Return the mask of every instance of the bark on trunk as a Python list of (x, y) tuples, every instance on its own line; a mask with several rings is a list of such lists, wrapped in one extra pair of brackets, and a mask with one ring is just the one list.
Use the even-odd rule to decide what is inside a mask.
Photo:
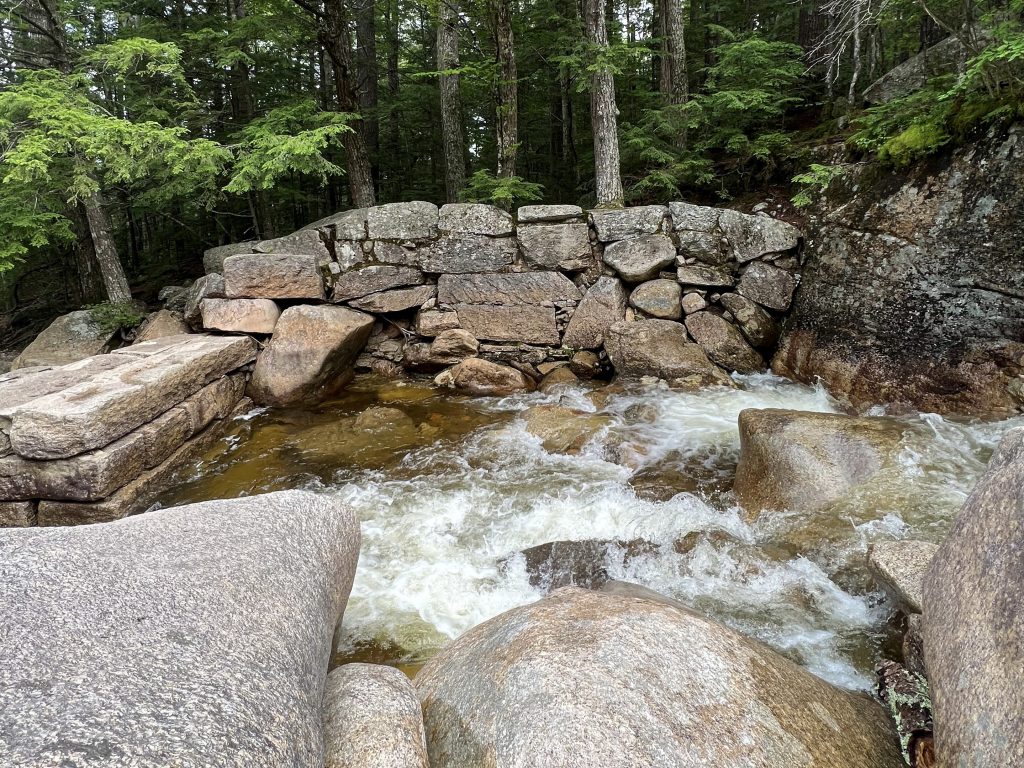
[(667, 46), (670, 86), (667, 92), (669, 103), (677, 105), (687, 103), (689, 96), (688, 77), (686, 57), (685, 34), (685, 24), (681, 0), (664, 0), (665, 20), (665, 34)]
[(457, 202), (459, 193), (465, 185), (465, 145), (463, 133), (463, 113), (460, 89), (460, 79), (458, 74), (447, 74), (459, 68), (458, 35), (458, 10), (455, 0), (440, 0), (437, 33), (437, 66), (440, 73), (439, 80), (442, 138), (445, 166), (445, 189), (447, 202)]
[(511, 14), (511, 0), (493, 0), (493, 29), (496, 59), (498, 66), (498, 81), (496, 91), (497, 172), (498, 177), (510, 177), (516, 175), (516, 156), (518, 147), (517, 128), (518, 117), (517, 96), (517, 72)]
[(125, 303), (131, 301), (131, 291), (116, 249), (111, 222), (98, 194), (94, 193), (82, 202), (94, 251), (109, 301), (113, 303)]
[(364, 142), (370, 155), (374, 179), (378, 178), (377, 160), (379, 145), (379, 124), (377, 116), (378, 98), (378, 70), (377, 63), (375, 6), (374, 0), (356, 0), (356, 62), (359, 104), (363, 115)]
[[(620, 160), (617, 130), (617, 112), (613, 74), (607, 66), (596, 66), (590, 74), (591, 88), (591, 118), (594, 144), (596, 201), (598, 207), (622, 207), (624, 197), (620, 174)], [(603, 0), (583, 0), (583, 12), (588, 40), (601, 56), (607, 53), (608, 39), (605, 21), (605, 6)]]
[[(358, 114), (359, 105), (352, 82), (351, 48), (347, 16), (341, 0), (326, 0), (323, 14), (319, 24), (318, 36), (330, 59), (338, 107), (341, 111)], [(376, 198), (371, 165), (363, 135), (362, 119), (356, 119), (349, 124), (353, 130), (342, 134), (342, 140), (346, 161), (351, 199), (355, 207), (369, 207), (376, 204)]]

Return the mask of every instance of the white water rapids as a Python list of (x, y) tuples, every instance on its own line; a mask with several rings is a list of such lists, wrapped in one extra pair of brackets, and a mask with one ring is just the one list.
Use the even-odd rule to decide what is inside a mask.
[[(543, 591), (530, 585), (522, 556), (501, 562), (521, 549), (556, 540), (649, 540), (659, 548), (624, 562), (621, 548), (611, 550), (606, 567), (611, 578), (634, 581), (671, 596), (777, 648), (822, 677), (849, 689), (871, 686), (871, 668), (888, 633), (885, 623), (892, 608), (867, 575), (864, 556), (870, 541), (911, 536), (938, 541), (1005, 430), (1024, 421), (960, 424), (930, 414), (904, 419), (910, 424), (897, 469), (819, 515), (766, 513), (749, 524), (727, 493), (739, 448), (737, 414), (745, 408), (782, 408), (818, 411), (837, 410), (827, 392), (766, 375), (739, 378), (742, 388), (685, 393), (650, 384), (609, 396), (598, 410), (582, 387), (560, 395), (533, 394), (497, 399), (456, 397), (410, 384), (406, 401), (399, 386), (388, 384), (388, 397), (364, 387), (361, 400), (321, 411), (313, 428), (376, 403), (404, 409), (421, 426), (408, 441), (388, 445), (394, 460), (377, 465), (336, 456), (312, 469), (304, 466), (302, 430), (272, 414), (258, 414), (245, 426), (254, 432), (204, 460), (187, 484), (163, 501), (171, 503), (290, 487), (303, 487), (338, 495), (356, 509), (362, 521), (363, 544), (356, 579), (343, 624), (342, 650), (385, 646), (408, 662), (423, 659), (451, 638), (504, 610), (538, 599)], [(576, 456), (548, 453), (514, 415), (529, 406), (555, 402), (611, 415), (611, 423)], [(661, 489), (695, 472), (708, 482), (680, 492), (649, 493), (640, 478), (648, 477)], [(474, 418), (463, 430), (446, 429), (464, 411)], [(275, 446), (287, 437), (293, 447), (287, 462)], [(432, 432), (423, 429), (429, 413), (436, 415)], [(672, 546), (690, 533), (691, 547)], [(232, 471), (247, 479), (231, 484)]]

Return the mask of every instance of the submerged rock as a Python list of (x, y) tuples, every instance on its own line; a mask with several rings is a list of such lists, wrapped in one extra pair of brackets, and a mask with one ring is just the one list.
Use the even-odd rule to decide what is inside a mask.
[(374, 664), (352, 663), (337, 668), (328, 675), (324, 697), (323, 727), (324, 733), (324, 768), (429, 768), (421, 709), (410, 680), (396, 668)]
[(422, 704), (432, 768), (492, 768), (496, 766), (544, 766), (550, 768), (585, 766), (657, 766), (661, 768), (694, 768), (710, 766), (837, 768), (898, 768), (901, 762), (896, 742), (882, 709), (868, 698), (837, 689), (767, 647), (646, 589), (611, 583), (603, 593), (566, 587), (533, 604), (508, 611), (462, 635), (427, 663), (414, 680)]
[(469, 358), (438, 375), (435, 379), (436, 385), (454, 388), (473, 395), (504, 395), (519, 391), (531, 391), (535, 388), (532, 379), (516, 369), (477, 358)]
[(839, 499), (851, 489), (869, 481), (893, 461), (903, 435), (903, 427), (897, 421), (887, 418), (859, 418), (839, 414), (770, 409), (748, 409), (741, 412), (738, 420), (741, 445), (740, 459), (733, 489), (740, 504), (751, 514), (764, 510), (819, 511)]
[(640, 555), (657, 553), (658, 545), (643, 539), (633, 539), (628, 541), (588, 539), (575, 541), (571, 540), (553, 541), (527, 548), (501, 562), (506, 569), (516, 557), (522, 557), (531, 585), (549, 592), (568, 586), (575, 586), (587, 589), (597, 589), (609, 580), (605, 564), (613, 560), (626, 564)]
[(545, 393), (552, 392), (579, 384), (579, 378), (571, 369), (567, 364), (556, 367), (546, 374), (538, 386), (538, 390)]
[(351, 379), (353, 363), (365, 345), (373, 326), (373, 317), (348, 308), (325, 305), (299, 305), (285, 309), (278, 320), (273, 337), (259, 355), (250, 381), (250, 395), (259, 403), (278, 406), (316, 403), (337, 392)]
[(61, 366), (109, 351), (114, 343), (117, 329), (112, 330), (98, 321), (90, 310), (79, 310), (58, 317), (31, 342), (12, 362), (11, 370), (30, 367), (47, 366)]
[(602, 430), (611, 424), (611, 418), (605, 414), (596, 414), (557, 405), (538, 405), (525, 410), (522, 414), (528, 432), (541, 440), (545, 450), (552, 453), (576, 454)]
[(0, 654), (0, 753), (7, 768), (70, 764), (81, 768), (193, 766), (214, 764), (263, 768), (321, 765), (324, 758), (322, 719), (323, 690), (333, 630), (343, 612), (355, 572), (361, 534), (353, 511), (330, 496), (289, 491), (258, 496), (193, 504), (88, 527), (0, 531), (0, 613), (8, 619)]
[(924, 648), (935, 711), (937, 753), (945, 766), (1007, 766), (1024, 764), (1024, 695), (1021, 672), (1024, 667), (1024, 533), (1024, 428), (1008, 432), (993, 456), (986, 471), (960, 511), (924, 577)]

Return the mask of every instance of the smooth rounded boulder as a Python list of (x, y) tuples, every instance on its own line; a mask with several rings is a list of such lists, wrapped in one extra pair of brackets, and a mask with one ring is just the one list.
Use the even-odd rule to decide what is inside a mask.
[(741, 449), (733, 490), (740, 504), (751, 514), (766, 510), (812, 512), (822, 510), (856, 487), (868, 482), (893, 463), (905, 428), (892, 418), (846, 416), (841, 414), (772, 409), (748, 409), (741, 412), (738, 419)]
[(894, 734), (881, 707), (865, 696), (839, 690), (761, 644), (657, 594), (637, 587), (612, 583), (597, 592), (568, 586), (539, 601), (507, 612), (468, 631), (429, 661), (414, 680), (422, 704), (431, 768), (509, 768), (528, 765), (540, 768), (705, 768), (709, 766), (742, 766), (746, 768), (897, 768), (902, 764)]
[(334, 497), (306, 492), (284, 492), (188, 505), (94, 525), (0, 531), (0, 615), (5, 616), (0, 655), (0, 764), (7, 768), (70, 766), (77, 768), (165, 768), (169, 766), (279, 767), (323, 765), (322, 703), (333, 633), (346, 605), (359, 553), (360, 531), (354, 512)]
[(1024, 428), (1007, 432), (993, 456), (986, 471), (963, 506), (924, 577), (923, 598), (923, 630), (924, 652), (935, 710), (936, 751), (944, 766), (1016, 766), (1024, 764), (1024, 610), (1024, 437)]
[(324, 768), (429, 768), (420, 704), (410, 681), (402, 672), (395, 668), (376, 664), (351, 663), (333, 670), (327, 677), (323, 717), (325, 752)]
[(325, 305), (299, 305), (288, 308), (282, 312), (274, 329), (273, 337), (257, 359), (249, 386), (249, 394), (257, 403), (278, 406), (316, 403), (337, 392), (349, 382), (354, 374), (352, 366), (369, 338), (374, 322), (372, 316), (348, 308)]

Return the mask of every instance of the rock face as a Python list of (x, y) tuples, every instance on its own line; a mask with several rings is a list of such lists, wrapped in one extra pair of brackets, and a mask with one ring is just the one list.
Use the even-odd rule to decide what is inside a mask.
[(874, 168), (854, 168), (827, 189), (810, 222), (802, 281), (773, 370), (808, 383), (819, 376), (832, 394), (857, 407), (877, 403), (894, 403), (925, 411), (1003, 417), (1020, 407), (1018, 376), (1024, 372), (1024, 352), (1014, 340), (1024, 339), (1024, 231), (1024, 129), (1018, 126), (1001, 136), (994, 136), (918, 166), (909, 175), (904, 171), (885, 173)]
[(519, 391), (530, 391), (534, 389), (534, 383), (528, 376), (513, 368), (477, 358), (470, 358), (439, 374), (434, 381), (440, 386), (450, 387), (474, 395), (504, 395)]
[(618, 373), (628, 376), (655, 376), (688, 387), (731, 383), (729, 377), (713, 364), (699, 346), (688, 339), (685, 328), (680, 324), (665, 320), (645, 320), (633, 322), (619, 322), (610, 327), (605, 343), (605, 348)]
[(951, 36), (928, 48), (895, 67), (873, 83), (863, 93), (864, 100), (872, 104), (886, 103), (897, 98), (902, 98), (924, 87), (930, 78), (952, 71), (960, 71), (968, 55), (965, 47), (958, 37)]
[(902, 609), (907, 613), (921, 613), (924, 576), (939, 546), (929, 542), (910, 540), (901, 540), (876, 543), (870, 549), (868, 555), (868, 565), (875, 577), (894, 597)]
[(702, 311), (687, 316), (685, 323), (688, 332), (712, 361), (729, 371), (735, 371), (741, 373), (756, 373), (765, 370), (767, 365), (759, 353), (751, 347), (737, 326), (710, 312)]
[(625, 282), (636, 283), (654, 279), (662, 269), (675, 262), (675, 248), (670, 238), (664, 235), (649, 235), (642, 237), (617, 241), (606, 247), (604, 254), (604, 262), (615, 270)]
[(93, 316), (89, 310), (81, 310), (60, 316), (55, 320), (31, 342), (12, 363), (11, 370), (28, 367), (43, 366), (60, 366), (108, 351), (113, 344), (116, 332), (102, 326)]
[(738, 419), (741, 444), (741, 452), (733, 489), (740, 504), (751, 514), (766, 510), (819, 511), (840, 498), (851, 489), (868, 481), (892, 462), (904, 430), (896, 420), (884, 418), (858, 418), (837, 414), (769, 409), (749, 409), (741, 412)]
[(351, 367), (369, 337), (373, 324), (371, 316), (343, 307), (302, 305), (287, 308), (280, 316), (272, 339), (257, 359), (250, 384), (250, 395), (259, 403), (278, 406), (317, 402), (335, 393), (351, 379)]
[(421, 708), (409, 678), (396, 668), (379, 665), (355, 663), (341, 666), (327, 675), (323, 719), (324, 741), (324, 768), (429, 768)]
[(960, 511), (924, 578), (924, 648), (935, 711), (936, 751), (945, 766), (1018, 765), (1024, 763), (1024, 698), (1019, 671), (1024, 667), (1024, 614), (1020, 608), (1024, 595), (1024, 573), (1021, 556), (1024, 544), (1024, 429), (1008, 432), (990, 461), (989, 467)]
[(110, 523), (76, 528), (0, 531), (0, 612), (10, 618), (0, 655), (0, 762), (11, 768), (32, 768), (43, 765), (118, 766), (218, 765), (272, 768), (323, 764), (322, 697), (333, 631), (347, 601), (359, 551), (359, 525), (353, 513), (330, 497), (293, 491), (190, 505)]
[(228, 256), (224, 262), (224, 287), (226, 298), (305, 299), (319, 301), (326, 299), (323, 281), (316, 256), (289, 254), (253, 254)]
[(869, 699), (838, 690), (760, 644), (643, 588), (618, 585), (618, 594), (566, 587), (535, 603), (507, 612), (468, 631), (427, 663), (414, 681), (422, 703), (431, 768), (492, 768), (496, 766), (544, 766), (550, 768), (585, 766), (658, 766), (662, 768), (696, 768), (700, 766), (894, 768), (901, 765), (897, 746), (881, 708)]

